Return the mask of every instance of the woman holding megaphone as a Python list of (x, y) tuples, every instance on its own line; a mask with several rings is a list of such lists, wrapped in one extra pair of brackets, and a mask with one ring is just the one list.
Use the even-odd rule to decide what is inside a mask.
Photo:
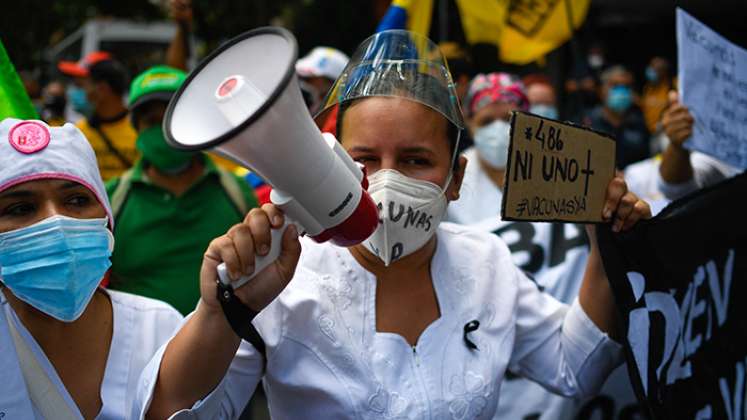
[[(274, 418), (492, 418), (507, 369), (525, 376), (564, 396), (581, 396), (595, 393), (611, 370), (621, 363), (621, 347), (607, 336), (615, 330), (614, 302), (594, 239), (579, 299), (568, 307), (542, 292), (514, 264), (507, 246), (496, 236), (441, 222), (448, 202), (457, 199), (467, 159), (456, 154), (463, 121), (450, 75), (437, 47), (426, 39), (404, 31), (386, 31), (364, 41), (328, 96), (326, 109), (338, 108), (337, 136), (348, 153), (368, 170), (368, 191), (380, 209), (380, 224), (371, 238), (349, 249), (298, 239), (293, 225), (283, 233), (281, 257), (234, 293), (256, 316), (252, 321), (263, 341), (264, 352), (239, 338), (228, 323), (216, 295), (216, 267), (223, 261), (233, 279), (253, 273), (256, 257), (266, 255), (271, 245), (271, 230), (283, 227), (285, 215), (271, 203), (252, 211), (243, 222), (212, 242), (204, 257), (201, 273), (202, 302), (176, 336), (158, 353), (144, 373), (135, 411), (152, 418), (187, 416), (237, 418), (257, 384), (262, 379)], [(627, 230), (640, 219), (650, 217), (649, 206), (627, 190), (623, 179), (615, 178), (609, 184), (603, 217), (617, 230)]]

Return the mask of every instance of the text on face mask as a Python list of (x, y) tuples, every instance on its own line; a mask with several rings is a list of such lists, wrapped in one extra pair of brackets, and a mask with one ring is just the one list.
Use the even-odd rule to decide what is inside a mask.
[[(382, 203), (378, 203), (379, 212), (390, 221), (394, 223), (402, 223), (404, 228), (422, 229), (426, 232), (431, 231), (433, 215), (427, 214), (426, 212), (419, 210), (413, 210), (412, 207), (396, 203), (393, 201), (389, 201), (385, 213), (384, 204)], [(383, 219), (380, 218), (379, 223), (383, 223)]]

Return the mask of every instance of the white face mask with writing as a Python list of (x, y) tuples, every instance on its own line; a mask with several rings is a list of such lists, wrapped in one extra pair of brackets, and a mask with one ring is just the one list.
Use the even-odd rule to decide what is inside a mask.
[[(383, 169), (368, 177), (369, 183), (368, 191), (380, 210), (379, 217), (379, 224), (375, 232), (363, 244), (366, 248), (380, 259), (388, 266), (393, 262), (420, 249), (434, 234), (445, 213), (447, 202), (444, 189), (433, 183), (408, 177), (395, 170)], [(449, 185), (452, 176), (450, 174), (445, 185)]]
[(502, 120), (496, 120), (486, 126), (480, 127), (475, 130), (474, 141), (475, 146), (481, 158), (492, 167), (498, 169), (505, 169), (508, 155), (510, 124)]

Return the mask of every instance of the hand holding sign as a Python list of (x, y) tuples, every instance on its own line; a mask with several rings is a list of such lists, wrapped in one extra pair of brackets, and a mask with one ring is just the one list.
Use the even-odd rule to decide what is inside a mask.
[(608, 185), (615, 175), (615, 141), (610, 137), (576, 126), (516, 111), (511, 119), (511, 141), (505, 179), (504, 196), (502, 206), (502, 220), (591, 222), (601, 222)]
[(677, 147), (682, 147), (683, 143), (692, 135), (694, 120), (687, 107), (679, 102), (679, 95), (672, 90), (669, 94), (669, 100), (670, 104), (662, 116), (662, 125), (667, 136), (672, 144)]

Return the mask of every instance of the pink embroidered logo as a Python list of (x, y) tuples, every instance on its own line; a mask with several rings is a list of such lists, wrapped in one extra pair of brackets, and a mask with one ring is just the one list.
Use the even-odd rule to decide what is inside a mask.
[(19, 152), (27, 154), (31, 154), (44, 149), (49, 144), (50, 138), (50, 132), (45, 126), (37, 122), (29, 121), (24, 121), (13, 126), (8, 135), (10, 144)]

